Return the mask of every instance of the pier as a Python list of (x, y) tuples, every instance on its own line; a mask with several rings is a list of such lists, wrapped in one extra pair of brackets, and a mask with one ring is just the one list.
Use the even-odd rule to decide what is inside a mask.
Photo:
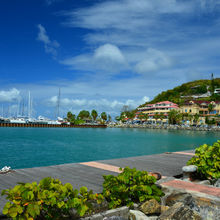
[[(171, 177), (180, 175), (182, 172), (182, 166), (186, 165), (186, 162), (194, 155), (193, 151), (185, 151), (183, 152), (174, 152), (172, 153), (168, 152), (160, 154), (126, 158), (106, 160), (94, 161), (90, 162), (74, 163), (53, 166), (43, 167), (39, 167), (22, 169), (12, 170), (11, 172), (4, 174), (0, 174), (0, 192), (4, 189), (12, 188), (19, 182), (31, 182), (35, 181), (39, 182), (43, 178), (48, 177), (57, 178), (61, 180), (64, 184), (68, 182), (72, 184), (74, 188), (78, 188), (85, 186), (89, 189), (91, 189), (95, 192), (102, 192), (103, 175), (107, 175), (111, 174), (114, 175), (118, 174), (120, 167), (124, 167), (128, 166), (132, 168), (136, 168), (139, 170), (145, 170), (151, 172), (160, 172), (163, 177)], [(0, 199), (0, 214), (6, 202), (5, 198), (1, 196)]]
[(76, 125), (59, 124), (51, 124), (35, 123), (0, 123), (0, 127), (35, 127), (52, 128), (50, 127), (55, 128), (105, 128), (108, 126), (106, 125), (94, 125), (90, 124)]

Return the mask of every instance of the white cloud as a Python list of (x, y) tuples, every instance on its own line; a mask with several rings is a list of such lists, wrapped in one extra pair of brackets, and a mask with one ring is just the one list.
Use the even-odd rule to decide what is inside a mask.
[(55, 57), (57, 54), (57, 48), (59, 47), (59, 43), (58, 42), (54, 40), (55, 41), (51, 41), (49, 37), (46, 32), (46, 30), (41, 24), (37, 24), (39, 25), (37, 26), (39, 30), (38, 34), (37, 39), (38, 40), (44, 43), (45, 52), (51, 54)]
[(138, 73), (142, 73), (143, 74), (149, 72), (155, 71), (166, 68), (171, 66), (172, 63), (170, 58), (164, 53), (158, 50), (151, 48), (149, 48), (146, 53), (144, 57), (141, 61), (136, 64), (135, 69)]
[(127, 68), (127, 64), (124, 56), (122, 52), (117, 46), (110, 44), (107, 44), (103, 45), (99, 46), (101, 47), (96, 48), (92, 54), (84, 54), (70, 58), (61, 61), (62, 64), (67, 65), (73, 68), (75, 68), (81, 70), (101, 70), (110, 73), (116, 73)]
[(13, 88), (7, 91), (3, 91), (5, 90), (0, 91), (0, 102), (12, 102), (18, 100), (20, 97), (20, 91), (15, 88)]
[[(125, 105), (129, 107), (129, 109), (134, 109), (138, 107), (139, 105), (144, 103), (149, 100), (149, 98), (145, 96), (141, 99), (137, 100), (132, 99), (122, 100), (109, 100), (105, 98), (97, 99), (78, 99), (64, 98), (60, 99), (60, 105), (62, 109), (63, 112), (67, 112), (68, 110), (72, 110), (75, 112), (74, 113), (84, 109), (91, 111), (92, 109), (96, 109), (100, 112), (102, 111), (119, 113), (123, 106), (125, 106)], [(54, 96), (47, 100), (47, 105), (55, 107), (57, 104), (57, 96)]]

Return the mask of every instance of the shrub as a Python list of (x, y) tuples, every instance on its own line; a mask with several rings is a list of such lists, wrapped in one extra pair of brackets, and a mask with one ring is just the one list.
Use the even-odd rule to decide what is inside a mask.
[(115, 208), (123, 205), (132, 206), (134, 202), (143, 202), (147, 200), (153, 199), (160, 201), (160, 197), (165, 194), (155, 185), (156, 178), (147, 174), (149, 173), (145, 171), (137, 171), (135, 168), (131, 169), (127, 167), (117, 176), (110, 175), (104, 176), (103, 191), (103, 195), (109, 203), (109, 208)]
[(11, 202), (7, 202), (3, 209), (3, 214), (13, 218), (14, 219), (22, 220), (29, 219), (27, 220), (38, 219), (61, 219), (65, 216), (70, 216), (70, 210), (74, 208), (77, 211), (78, 215), (83, 216), (87, 212), (91, 212), (92, 208), (92, 201), (96, 200), (99, 204), (103, 200), (103, 196), (99, 194), (95, 194), (91, 191), (88, 192), (87, 187), (82, 187), (79, 192), (77, 189), (73, 189), (71, 184), (67, 183), (64, 185), (58, 180), (48, 177), (41, 180), (39, 184), (35, 182), (31, 183), (20, 183), (12, 189), (3, 190), (1, 195), (6, 195), (6, 198)]
[(206, 178), (216, 179), (220, 178), (220, 140), (219, 140), (212, 145), (210, 145), (204, 144), (197, 148), (195, 152), (195, 156), (190, 159), (187, 163), (189, 165), (196, 165), (198, 168), (197, 172), (202, 179), (208, 179)]

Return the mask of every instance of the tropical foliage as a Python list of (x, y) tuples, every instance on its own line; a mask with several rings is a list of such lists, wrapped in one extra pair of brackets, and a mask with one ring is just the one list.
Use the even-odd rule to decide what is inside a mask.
[(189, 160), (187, 164), (190, 165), (195, 165), (198, 167), (198, 171), (197, 171), (201, 178), (208, 179), (206, 178), (216, 179), (220, 178), (220, 140), (219, 140), (212, 145), (210, 145), (204, 144), (197, 148), (195, 152), (195, 156)]
[(143, 202), (149, 200), (153, 198), (160, 201), (160, 197), (165, 194), (155, 185), (156, 178), (147, 174), (149, 173), (145, 171), (139, 171), (134, 168), (132, 169), (125, 167), (122, 172), (117, 176), (110, 175), (104, 176), (103, 191), (103, 195), (109, 203), (109, 208), (115, 208), (123, 205), (132, 206), (134, 202)]
[(107, 120), (107, 116), (106, 112), (102, 112), (101, 115), (101, 119), (105, 121)]
[(93, 109), (91, 113), (91, 114), (93, 121), (97, 121), (96, 120), (98, 116), (98, 115), (97, 111)]
[(12, 189), (3, 190), (2, 195), (6, 195), (6, 198), (11, 202), (7, 202), (2, 213), (16, 220), (51, 219), (63, 219), (64, 216), (69, 217), (71, 209), (75, 209), (79, 216), (82, 216), (92, 211), (92, 203), (96, 202), (100, 204), (103, 200), (103, 196), (100, 194), (95, 194), (94, 195), (92, 191), (88, 191), (86, 187), (82, 187), (79, 191), (77, 189), (73, 189), (71, 184), (67, 183), (64, 185), (58, 180), (48, 177), (41, 180), (39, 184), (35, 182), (31, 183), (20, 183)]

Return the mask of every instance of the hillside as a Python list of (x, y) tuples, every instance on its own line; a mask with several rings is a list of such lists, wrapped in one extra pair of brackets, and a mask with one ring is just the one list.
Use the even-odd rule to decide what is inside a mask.
[(205, 100), (209, 101), (216, 100), (220, 101), (220, 95), (214, 94), (214, 89), (219, 88), (220, 88), (220, 78), (215, 78), (217, 79), (209, 80), (201, 80), (193, 81), (186, 83), (185, 83), (180, 86), (175, 87), (175, 88), (170, 90), (164, 91), (157, 95), (152, 101), (144, 103), (138, 107), (142, 107), (145, 105), (149, 103), (153, 104), (154, 103), (167, 100), (176, 103), (180, 105), (185, 102), (185, 101), (194, 99), (199, 100)]

